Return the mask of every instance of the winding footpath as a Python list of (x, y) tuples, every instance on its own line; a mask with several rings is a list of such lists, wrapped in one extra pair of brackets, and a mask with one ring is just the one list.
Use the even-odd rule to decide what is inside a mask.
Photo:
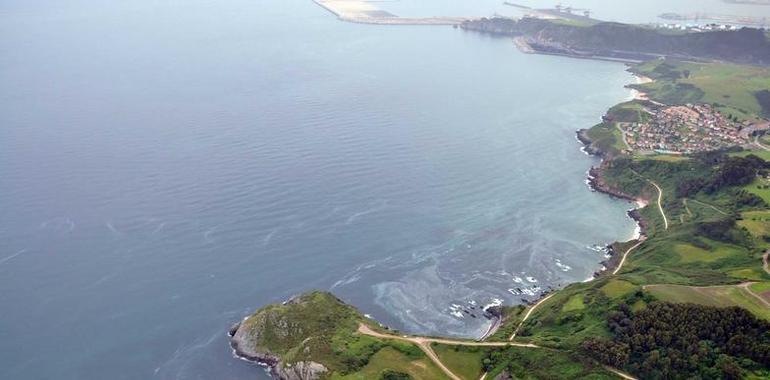
[(505, 347), (512, 346), (530, 348), (538, 348), (539, 346), (533, 344), (529, 344), (508, 342), (479, 342), (458, 340), (412, 336), (405, 335), (401, 336), (397, 335), (380, 333), (373, 330), (365, 324), (361, 323), (358, 329), (359, 333), (382, 339), (389, 339), (407, 342), (417, 345), (448, 377), (454, 380), (463, 380), (443, 364), (437, 355), (432, 349), (430, 345), (433, 343), (458, 346), (495, 347)]
[[(452, 380), (465, 380), (455, 374), (447, 367), (443, 363), (430, 346), (433, 343), (458, 346), (493, 347), (505, 347), (540, 348), (539, 346), (527, 343), (501, 342), (482, 342), (424, 337), (403, 335), (387, 334), (375, 331), (365, 324), (359, 323), (358, 333), (382, 339), (389, 339), (412, 343), (416, 345)], [(607, 370), (626, 380), (639, 380), (632, 376), (609, 366), (604, 366)], [(533, 306), (525, 316), (524, 320), (520, 323), (519, 327), (535, 308), (553, 295), (553, 293)], [(483, 380), (487, 378), (487, 373), (483, 373), (479, 380)]]
[(658, 190), (658, 198), (657, 202), (660, 213), (662, 215), (664, 223), (665, 230), (668, 230), (669, 226), (668, 220), (662, 206), (663, 191), (662, 190), (656, 183), (651, 180), (647, 180)]
[(754, 282), (748, 282), (737, 285), (737, 286), (742, 289), (758, 301), (767, 307), (770, 308), (770, 302), (764, 298), (753, 291), (751, 290), (750, 286), (756, 283)]
[(612, 275), (617, 275), (622, 268), (626, 260), (626, 259), (630, 252), (631, 252), (640, 246), (646, 239), (647, 238), (643, 236), (643, 237), (639, 239), (638, 243), (626, 250), (623, 255), (620, 261), (615, 269), (612, 273)]
[(528, 310), (524, 317), (520, 322), (508, 340), (512, 342), (523, 325), (532, 313), (536, 309), (542, 304), (555, 295), (555, 293), (551, 293), (539, 301)]

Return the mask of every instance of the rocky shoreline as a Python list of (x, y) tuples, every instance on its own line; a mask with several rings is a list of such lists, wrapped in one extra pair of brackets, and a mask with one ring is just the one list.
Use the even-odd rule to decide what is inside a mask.
[[(626, 200), (644, 205), (630, 210), (626, 213), (630, 218), (635, 221), (639, 229), (639, 235), (636, 240), (643, 239), (647, 236), (648, 224), (641, 214), (640, 209), (646, 205), (646, 201), (615, 188), (604, 181), (602, 173), (607, 162), (606, 158), (607, 154), (593, 146), (592, 140), (588, 137), (586, 129), (581, 129), (576, 132), (577, 139), (584, 145), (583, 151), (590, 155), (596, 156), (602, 158), (602, 163), (597, 167), (591, 167), (588, 172), (587, 182), (591, 191), (602, 193), (614, 198)], [(594, 273), (594, 277), (597, 278), (612, 271), (619, 263), (620, 256), (614, 247), (617, 242), (607, 245), (608, 252), (611, 258), (601, 262), (605, 269)]]
[(278, 356), (266, 353), (259, 353), (249, 350), (244, 338), (235, 336), (241, 326), (241, 321), (231, 326), (228, 332), (228, 336), (230, 337), (230, 345), (236, 358), (253, 363), (268, 369), (272, 377), (277, 377), (278, 375), (276, 368), (279, 364), (281, 362)]
[(606, 153), (601, 150), (593, 146), (593, 141), (588, 135), (588, 129), (581, 129), (576, 132), (576, 137), (579, 142), (583, 144), (582, 151), (589, 155), (604, 158)]
[(250, 341), (248, 333), (241, 330), (242, 322), (238, 322), (229, 329), (228, 334), (230, 337), (230, 345), (236, 358), (256, 364), (267, 369), (272, 378), (280, 380), (298, 380), (319, 379), (323, 373), (329, 371), (322, 364), (314, 362), (300, 362), (289, 365), (284, 364), (279, 356), (268, 352), (259, 352), (251, 348), (256, 346)]

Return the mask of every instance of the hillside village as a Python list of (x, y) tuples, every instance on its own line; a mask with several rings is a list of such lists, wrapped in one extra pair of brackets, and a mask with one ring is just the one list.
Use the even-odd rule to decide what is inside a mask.
[(617, 123), (623, 134), (624, 142), (630, 150), (642, 153), (691, 154), (699, 152), (711, 151), (750, 143), (750, 136), (740, 131), (751, 126), (752, 130), (756, 130), (757, 126), (747, 123), (741, 123), (724, 116), (708, 104), (688, 104), (686, 105), (646, 107), (640, 112), (646, 113), (641, 122), (623, 123)]

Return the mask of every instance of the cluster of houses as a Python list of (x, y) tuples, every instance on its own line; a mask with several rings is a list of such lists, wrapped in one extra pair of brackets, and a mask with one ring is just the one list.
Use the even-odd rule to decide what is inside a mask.
[(652, 152), (672, 154), (690, 154), (698, 152), (709, 151), (748, 143), (748, 137), (740, 133), (741, 125), (730, 120), (722, 115), (710, 105), (706, 104), (670, 106), (646, 110), (648, 114), (647, 120), (643, 122), (619, 124), (624, 134), (624, 140), (632, 150), (644, 152)]
[(724, 24), (718, 24), (714, 23), (705, 25), (688, 23), (689, 24), (669, 23), (665, 23), (663, 24), (652, 24), (654, 28), (660, 29), (677, 30), (681, 31), (694, 32), (725, 31), (732, 31), (740, 29), (741, 27), (736, 25)]

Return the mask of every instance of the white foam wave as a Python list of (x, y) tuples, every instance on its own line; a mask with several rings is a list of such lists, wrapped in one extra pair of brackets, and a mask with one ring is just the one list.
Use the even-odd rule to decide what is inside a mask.
[(275, 229), (274, 229), (264, 237), (263, 242), (263, 246), (264, 246), (268, 245), (273, 237), (279, 229), (277, 228)]
[(23, 249), (19, 251), (2, 259), (0, 259), (0, 265), (1, 265), (25, 253), (29, 250), (26, 249)]
[(351, 276), (337, 281), (331, 286), (331, 289), (334, 289), (340, 286), (344, 286), (352, 283), (357, 281), (361, 279), (361, 277), (359, 274), (355, 274)]
[(383, 204), (379, 206), (366, 210), (352, 214), (347, 220), (345, 224), (348, 225), (352, 224), (356, 220), (361, 217), (367, 215), (374, 213), (375, 213), (384, 209), (387, 207), (387, 203), (383, 201)]
[(105, 226), (114, 234), (119, 235), (121, 234), (119, 230), (113, 225), (111, 221), (109, 221), (105, 223)]
[(571, 266), (564, 264), (558, 259), (556, 259), (556, 266), (560, 268), (563, 272), (567, 272), (571, 270), (572, 268)]
[(493, 307), (500, 306), (503, 304), (503, 300), (498, 298), (493, 298), (490, 303), (489, 303), (484, 306), (482, 310), (486, 311), (490, 308)]

